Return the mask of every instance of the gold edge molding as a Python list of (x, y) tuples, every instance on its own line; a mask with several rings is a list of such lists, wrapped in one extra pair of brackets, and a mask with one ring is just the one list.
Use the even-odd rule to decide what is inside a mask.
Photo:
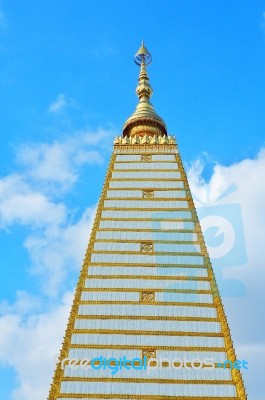
[[(166, 316), (155, 316), (123, 315), (111, 315), (103, 314), (105, 315), (93, 314), (83, 314), (79, 313), (77, 317), (77, 319), (109, 319), (130, 320), (148, 320), (153, 321), (157, 320), (170, 321), (174, 321), (195, 322), (215, 322), (219, 323), (220, 322), (218, 318), (198, 317), (182, 317), (174, 316), (176, 317)], [(142, 303), (140, 304), (144, 304), (146, 303)]]
[(124, 254), (124, 255), (153, 256), (181, 256), (199, 257), (203, 257), (203, 254), (198, 252), (199, 253), (181, 252), (151, 252), (131, 251), (120, 251), (116, 250), (111, 251), (105, 250), (92, 250), (92, 254), (90, 255), (99, 254), (115, 254), (120, 255)]
[[(178, 174), (180, 173), (180, 169), (178, 168), (171, 168), (173, 169), (167, 168), (159, 169), (155, 168), (151, 169), (152, 168), (143, 168), (139, 169), (139, 168), (132, 169), (128, 169), (114, 168), (113, 172), (124, 172), (128, 173), (131, 172), (140, 172), (138, 173), (145, 172), (177, 172)], [(178, 166), (177, 163), (172, 163), (176, 166)], [(117, 164), (115, 161), (115, 165)], [(140, 164), (141, 162), (137, 163)]]
[[(142, 241), (147, 242), (167, 244), (194, 244), (199, 245), (201, 242), (198, 240), (192, 240), (194, 241), (188, 240), (169, 240), (151, 239), (147, 239), (143, 238)], [(103, 239), (97, 239), (96, 237), (95, 242), (96, 243), (136, 243), (141, 244), (141, 239), (136, 240), (134, 239), (120, 239), (116, 238), (110, 239), (109, 238)]]
[[(115, 166), (117, 164), (122, 164), (125, 166), (128, 164), (147, 164), (147, 165), (151, 163), (160, 164), (164, 164), (164, 163), (168, 164), (172, 164), (177, 165), (176, 161), (175, 160), (169, 161), (171, 160), (160, 160), (144, 161), (140, 159), (137, 161), (138, 160), (124, 161), (120, 161), (116, 160), (115, 162)], [(175, 156), (175, 153), (171, 155)], [(166, 155), (169, 155), (167, 152)], [(114, 170), (116, 170), (115, 168)]]
[[(169, 229), (146, 229), (140, 229), (139, 227), (138, 231), (143, 232), (156, 232), (175, 233), (186, 233), (197, 234), (197, 231), (193, 229), (187, 230), (189, 229), (181, 229), (177, 230)], [(115, 231), (122, 232), (135, 232), (135, 229), (125, 228), (100, 228), (99, 227), (98, 232), (111, 232)]]
[[(155, 202), (159, 202), (163, 203), (169, 201), (186, 201), (186, 203), (189, 199), (186, 197), (162, 197), (164, 198), (156, 197), (131, 197), (109, 197), (109, 196), (105, 199), (108, 201), (143, 201), (145, 202), (150, 201)], [(155, 191), (155, 189), (151, 188), (146, 188), (143, 190), (148, 191)], [(134, 208), (137, 210), (138, 210), (138, 208)], [(146, 209), (145, 207), (144, 210)]]
[[(208, 269), (209, 275), (211, 282), (212, 291), (215, 305), (220, 322), (225, 341), (225, 345), (227, 352), (227, 358), (233, 362), (237, 359), (232, 341), (229, 327), (222, 302), (212, 265), (210, 259), (204, 239), (196, 209), (191, 193), (188, 181), (185, 170), (183, 166), (182, 160), (179, 152), (176, 156), (176, 160), (178, 163), (181, 173), (183, 179), (185, 183), (185, 187), (188, 191), (191, 203), (193, 208), (192, 212), (194, 221), (196, 222), (198, 234), (201, 242), (204, 255)], [(236, 369), (232, 369), (232, 376), (235, 383), (238, 399), (243, 400), (247, 400), (247, 395), (245, 389), (241, 372)]]
[(105, 178), (102, 191), (96, 213), (88, 245), (75, 292), (72, 306), (66, 329), (64, 338), (57, 365), (55, 369), (53, 380), (49, 391), (48, 400), (57, 400), (60, 395), (61, 382), (63, 375), (63, 371), (60, 365), (60, 361), (68, 356), (70, 341), (71, 343), (71, 334), (73, 333), (75, 324), (75, 320), (78, 314), (78, 309), (79, 303), (81, 299), (82, 290), (85, 286), (87, 271), (87, 266), (91, 261), (91, 253), (97, 230), (99, 226), (104, 200), (109, 185), (109, 181), (111, 177), (116, 156), (115, 152), (113, 152), (111, 157)]
[(207, 269), (207, 268), (206, 264), (148, 264), (140, 263), (136, 264), (122, 263), (108, 263), (92, 262), (88, 265), (91, 267), (97, 267), (95, 266), (104, 267), (130, 267), (135, 268), (139, 267), (156, 268), (203, 268)]
[[(101, 399), (106, 399), (137, 400), (192, 400), (191, 396), (177, 396), (143, 395), (139, 395), (131, 394), (133, 395), (123, 394), (125, 395), (119, 394), (100, 394), (92, 393), (86, 394), (64, 393), (60, 393), (58, 399), (63, 399), (68, 398), (73, 399), (83, 399), (87, 400), (92, 398), (96, 400)], [(210, 396), (197, 397), (196, 395), (196, 400), (238, 400), (238, 397), (230, 397)]]
[[(113, 178), (110, 180), (111, 182), (122, 181), (126, 181), (126, 182), (130, 179), (131, 182), (165, 182), (165, 178), (151, 178), (153, 179), (147, 178), (136, 178), (134, 179), (130, 177), (130, 178)], [(167, 182), (183, 182), (183, 180), (181, 178), (169, 179), (167, 177)]]
[[(141, 303), (138, 301), (112, 300), (114, 301), (108, 300), (101, 300), (103, 301), (98, 300), (94, 301), (84, 300), (80, 300), (80, 304), (127, 304), (127, 305), (131, 304), (135, 304), (149, 306), (147, 305), (158, 306), (183, 306), (202, 307), (215, 308), (215, 305), (212, 303), (197, 303), (199, 302), (194, 303), (185, 301), (157, 301), (149, 303), (145, 302), (146, 303)], [(145, 290), (143, 287), (141, 290)], [(153, 292), (156, 289), (152, 289)]]
[[(207, 266), (203, 265), (200, 266), (196, 265), (186, 265), (182, 267), (179, 266), (181, 265), (175, 265), (173, 264), (168, 266), (162, 265), (139, 264), (135, 265), (131, 265), (131, 268), (134, 269), (140, 268), (159, 269), (165, 269), (169, 268), (178, 269), (184, 269), (187, 271), (186, 272), (190, 271), (195, 268), (196, 269), (201, 269), (205, 272), (208, 272)], [(95, 263), (91, 263), (88, 267), (109, 268), (123, 268), (127, 265), (118, 263), (116, 264), (112, 263), (112, 264)], [(162, 275), (166, 277), (168, 275)], [(182, 276), (184, 275), (179, 275)]]
[(87, 274), (85, 279), (97, 280), (101, 279), (102, 280), (106, 280), (106, 278), (112, 280), (126, 279), (131, 280), (145, 280), (166, 281), (170, 280), (178, 281), (202, 281), (209, 282), (210, 278), (209, 277), (191, 276), (174, 276), (166, 275), (168, 276), (163, 275), (159, 276), (160, 275), (91, 275)]
[[(135, 335), (140, 336), (144, 335), (161, 336), (190, 336), (211, 337), (224, 337), (223, 333), (211, 332), (201, 332), (179, 331), (155, 331), (147, 330), (149, 331), (143, 330), (118, 330), (108, 329), (110, 330), (104, 329), (81, 329), (74, 328), (73, 333), (89, 334), (90, 333), (101, 334), (105, 335), (106, 334), (112, 334), (131, 335)], [(65, 358), (68, 356), (64, 357)]]
[[(193, 222), (192, 218), (172, 218), (174, 217), (168, 218), (162, 218), (164, 219), (158, 218), (137, 218), (133, 217), (129, 218), (121, 218), (115, 217), (117, 218), (109, 217), (101, 217), (101, 221), (144, 221), (155, 222), (153, 221), (166, 222)], [(152, 209), (148, 211), (155, 211)], [(139, 211), (135, 209), (134, 209), (134, 211)]]
[(203, 385), (207, 384), (220, 385), (234, 385), (234, 383), (231, 379), (225, 380), (215, 380), (217, 379), (211, 380), (188, 380), (182, 379), (184, 380), (176, 379), (153, 379), (149, 378), (145, 379), (137, 378), (119, 378), (115, 377), (109, 378), (97, 377), (99, 378), (93, 377), (89, 378), (79, 377), (64, 377), (61, 381), (76, 382), (118, 382), (145, 383), (168, 384), (199, 384)]
[(140, 187), (142, 188), (132, 187), (124, 188), (120, 187), (122, 188), (110, 188), (107, 190), (120, 191), (133, 191), (131, 190), (139, 191), (148, 189), (156, 191), (186, 191), (183, 186), (181, 189), (180, 187), (167, 188), (163, 188), (159, 187), (157, 188), (153, 187), (147, 188)]
[[(81, 303), (79, 304), (114, 304), (135, 305), (142, 305), (144, 304), (146, 306), (150, 305), (155, 306), (165, 306), (163, 305), (171, 306), (175, 305), (176, 306), (184, 306), (201, 307), (216, 308), (214, 304), (212, 303), (203, 303), (193, 302), (195, 303), (189, 302), (150, 302), (140, 303), (140, 301), (113, 301), (109, 300), (95, 301), (89, 301), (83, 300), (79, 302)], [(141, 289), (144, 290), (146, 289)], [(155, 290), (154, 288), (153, 291)]]
[[(132, 288), (134, 289), (128, 288), (84, 288), (83, 287), (82, 292), (131, 292), (137, 292), (142, 293), (143, 289), (139, 288)], [(192, 289), (155, 289), (155, 290), (156, 294), (157, 292), (174, 293), (185, 293), (206, 294), (212, 294), (211, 290), (206, 290), (198, 289), (200, 290)], [(148, 289), (144, 289), (144, 292), (149, 291), (153, 293), (154, 289), (150, 289), (146, 288)]]
[[(105, 349), (124, 350), (128, 349), (133, 350), (152, 350), (155, 346), (133, 345), (111, 345), (89, 344), (74, 344), (70, 343), (70, 348), (75, 348), (80, 349), (78, 348), (93, 349)], [(165, 351), (163, 350), (172, 351), (197, 351), (202, 352), (206, 351), (219, 352), (224, 352), (227, 350), (223, 347), (209, 347), (187, 346), (161, 346), (155, 345), (156, 350), (159, 351)]]

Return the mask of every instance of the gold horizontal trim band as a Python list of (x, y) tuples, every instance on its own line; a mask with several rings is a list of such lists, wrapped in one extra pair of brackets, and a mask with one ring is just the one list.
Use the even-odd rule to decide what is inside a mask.
[(90, 262), (89, 267), (115, 267), (122, 268), (127, 265), (133, 268), (139, 268), (143, 267), (150, 268), (161, 268), (159, 269), (167, 268), (171, 268), (175, 269), (182, 268), (190, 269), (195, 268), (200, 268), (205, 270), (208, 271), (208, 270), (207, 266), (203, 265), (199, 266), (200, 265), (193, 266), (195, 265), (186, 265), (183, 267), (179, 267), (180, 263), (179, 265), (171, 265), (167, 266), (160, 264), (162, 265), (146, 264), (142, 264), (140, 263), (136, 265), (134, 264), (129, 264), (116, 263), (118, 264), (113, 263), (109, 265), (110, 264), (102, 263), (91, 263)]
[[(129, 155), (170, 155), (175, 156), (176, 160), (179, 154), (176, 142), (175, 144), (131, 144), (123, 145), (125, 144), (119, 145), (114, 145), (114, 153), (113, 153), (115, 156), (120, 155), (128, 156)], [(165, 147), (164, 151), (163, 152), (163, 147)], [(118, 162), (120, 161), (116, 161), (114, 162)]]
[[(111, 315), (103, 314), (105, 315), (92, 314), (86, 315), (88, 314), (81, 314), (79, 312), (76, 318), (79, 319), (98, 319), (102, 320), (107, 319), (131, 320), (148, 320), (152, 321), (154, 320), (175, 321), (188, 321), (192, 322), (196, 321), (203, 322), (220, 322), (217, 318), (195, 317), (182, 317), (158, 316), (154, 316), (132, 315)], [(145, 301), (144, 303), (140, 303), (142, 304), (145, 305)]]
[[(195, 229), (189, 229), (191, 230), (185, 229), (174, 230), (172, 229), (141, 229), (137, 227), (137, 231), (144, 232), (157, 232), (176, 233), (192, 233), (196, 234), (199, 232)], [(118, 231), (122, 233), (127, 232), (135, 232), (135, 229), (125, 228), (101, 228), (97, 229), (97, 232), (106, 231), (110, 232), (114, 231)]]
[[(189, 240), (175, 240), (177, 239), (170, 240), (150, 239), (137, 239), (139, 240), (122, 238), (120, 239), (115, 239), (117, 238), (111, 239), (107, 238), (105, 239), (96, 239), (95, 238), (94, 243), (100, 242), (98, 243), (135, 243), (139, 244), (143, 242), (146, 243), (153, 243), (172, 244), (182, 244), (180, 245), (191, 244), (199, 245), (201, 244), (199, 240), (193, 240), (195, 241)], [(125, 232), (120, 232), (123, 233)]]
[[(94, 398), (95, 400), (100, 399), (111, 399), (115, 398), (115, 399), (138, 400), (194, 400), (189, 396), (177, 396), (143, 395), (139, 395), (131, 394), (133, 395), (123, 394), (125, 395), (119, 394), (90, 394), (92, 393), (86, 394), (64, 393), (60, 393), (57, 399), (64, 398), (89, 399)], [(196, 396), (195, 400), (239, 400), (239, 397), (223, 397), (225, 396), (217, 397), (208, 396), (198, 397)]]
[[(165, 178), (130, 178), (132, 177), (124, 178), (118, 178), (115, 177), (111, 178), (109, 182), (120, 181), (128, 181), (128, 179), (133, 182), (150, 182), (151, 185), (151, 182), (165, 182)], [(166, 178), (166, 181), (169, 182), (181, 181), (184, 182), (184, 179), (180, 178), (176, 178), (172, 179)], [(111, 172), (115, 172), (117, 171), (113, 171)]]
[(98, 250), (93, 250), (90, 255), (97, 254), (114, 254), (121, 255), (119, 254), (131, 255), (135, 255), (154, 256), (166, 256), (170, 255), (175, 256), (190, 256), (194, 257), (199, 256), (197, 257), (202, 257), (205, 255), (201, 253), (180, 252), (167, 252), (169, 251), (161, 252), (153, 252), (147, 253), (149, 252), (133, 251), (122, 251), (114, 250), (116, 251)]
[[(104, 198), (104, 200), (108, 200), (131, 201), (148, 201), (159, 202), (174, 201), (189, 201), (189, 198), (185, 197), (164, 197), (166, 198), (158, 197), (147, 198), (143, 197), (111, 197), (107, 196), (109, 197)], [(156, 189), (149, 189), (149, 188), (145, 190), (152, 191)]]
[(162, 280), (183, 281), (205, 281), (210, 282), (210, 277), (179, 276), (157, 275), (88, 275), (87, 274), (86, 279), (96, 280), (101, 279), (109, 279), (118, 280), (122, 279), (135, 280), (156, 280), (160, 281)]
[[(112, 300), (106, 301), (90, 301), (80, 300), (79, 304), (118, 304), (135, 305), (139, 305), (166, 306), (164, 305), (169, 306), (173, 305), (182, 306), (205, 307), (211, 308), (215, 308), (215, 305), (212, 303), (201, 303), (195, 302), (197, 303), (187, 302), (148, 302), (140, 303), (140, 301), (110, 301)], [(141, 290), (145, 290), (147, 289), (143, 289)]]
[[(175, 293), (185, 293), (212, 294), (212, 290), (205, 290), (185, 289), (144, 289), (145, 290), (143, 291), (148, 292), (148, 291), (158, 293), (156, 292)], [(117, 292), (137, 292), (142, 293), (143, 289), (119, 288), (83, 288), (82, 291), (89, 292)]]
[(206, 347), (178, 346), (156, 346), (158, 345), (152, 346), (130, 345), (101, 345), (97, 344), (93, 345), (85, 344), (70, 344), (70, 348), (75, 348), (80, 349), (78, 348), (95, 349), (108, 349), (125, 350), (129, 349), (132, 350), (153, 350), (155, 346), (156, 351), (157, 350), (178, 351), (207, 351), (222, 352), (226, 352), (227, 350), (225, 348), (221, 347)]
[(114, 266), (121, 267), (125, 266), (129, 266), (134, 268), (141, 267), (160, 268), (166, 268), (170, 267), (175, 268), (204, 268), (208, 269), (207, 265), (201, 264), (203, 265), (197, 264), (190, 265), (188, 264), (158, 264), (136, 263), (138, 264), (130, 263), (104, 263), (96, 262), (98, 263), (92, 262), (94, 263), (89, 263), (90, 266), (107, 266), (105, 267)]
[(148, 164), (153, 163), (160, 164), (166, 163), (173, 164), (177, 164), (177, 161), (175, 160), (156, 160), (144, 161), (140, 159), (140, 160), (123, 161), (115, 160), (114, 165), (119, 164), (140, 164)]
[(142, 330), (117, 330), (95, 329), (78, 329), (74, 328), (73, 333), (100, 334), (110, 334), (133, 335), (139, 335), (172, 336), (191, 336), (214, 337), (224, 337), (223, 333), (209, 332), (199, 332), (177, 331), (154, 331), (148, 330), (150, 331)]
[(182, 207), (159, 209), (161, 208), (154, 208), (132, 207), (124, 208), (120, 207), (116, 206), (118, 207), (105, 207), (101, 210), (104, 211), (148, 211), (146, 212), (151, 211), (165, 212), (182, 211), (187, 211), (191, 212), (193, 210), (188, 207)]
[(114, 188), (109, 188), (106, 190), (113, 190), (126, 191), (133, 190), (137, 191), (146, 190), (163, 191), (184, 191), (188, 192), (188, 190), (183, 186), (182, 188), (178, 187), (167, 188), (159, 187), (155, 187), (149, 186), (151, 187), (144, 187), (140, 188), (132, 187), (124, 188), (126, 187)]
[[(144, 169), (140, 168), (142, 169), (137, 168), (133, 169), (117, 169), (114, 167), (112, 171), (113, 172), (127, 172), (125, 173), (134, 172), (140, 172), (138, 173), (145, 172), (176, 172), (181, 173), (181, 170), (179, 169), (173, 169), (175, 168), (169, 169), (155, 169), (157, 168), (150, 169), (146, 168)], [(177, 162), (171, 164), (177, 165)]]
[(63, 377), (61, 381), (76, 382), (113, 382), (140, 383), (144, 383), (167, 384), (186, 384), (188, 385), (193, 384), (197, 384), (208, 385), (206, 384), (221, 385), (225, 384), (228, 385), (234, 385), (234, 382), (230, 380), (196, 380), (162, 379), (153, 379), (149, 378), (145, 379), (135, 378), (121, 378), (113, 377), (107, 378), (97, 377), (99, 378), (93, 377)]
[[(111, 217), (111, 218), (102, 217), (101, 216), (100, 221), (135, 221), (137, 222), (142, 221), (146, 221), (150, 222), (154, 221), (165, 222), (188, 222), (192, 222), (195, 224), (197, 223), (191, 218), (148, 218), (115, 218)], [(161, 212), (161, 210), (156, 210), (159, 212)]]

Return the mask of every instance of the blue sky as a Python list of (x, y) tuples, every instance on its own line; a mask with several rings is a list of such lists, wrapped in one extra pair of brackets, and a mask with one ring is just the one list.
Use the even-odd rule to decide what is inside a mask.
[[(243, 296), (225, 298), (228, 317), (236, 346), (242, 358), (250, 358), (255, 366), (245, 377), (251, 400), (262, 400), (265, 394), (258, 386), (265, 346), (258, 319), (253, 318), (253, 309), (265, 307), (261, 295), (264, 282), (264, 221), (265, 124), (264, 111), (265, 85), (265, 3), (261, 1), (233, 0), (148, 1), (37, 1), (9, 2), (2, 0), (0, 4), (0, 84), (1, 94), (0, 221), (1, 261), (0, 276), (0, 374), (4, 379), (0, 394), (7, 400), (44, 399), (51, 376), (51, 357), (59, 348), (71, 302), (71, 294), (76, 281), (89, 235), (89, 231), (111, 153), (114, 136), (120, 134), (125, 120), (134, 110), (137, 100), (135, 94), (138, 72), (133, 57), (143, 38), (154, 59), (148, 70), (154, 93), (152, 101), (157, 111), (167, 123), (169, 133), (176, 135), (193, 191), (206, 208), (205, 182), (211, 181), (211, 205), (231, 184), (236, 184), (238, 190), (223, 199), (223, 205), (238, 204), (241, 211), (237, 225), (244, 233), (247, 261), (242, 259), (234, 268), (227, 268), (216, 275), (243, 281), (246, 290)], [(35, 371), (43, 366), (45, 379), (38, 381), (39, 393), (35, 392), (34, 383), (39, 379)], [(53, 323), (56, 328), (47, 333)]]

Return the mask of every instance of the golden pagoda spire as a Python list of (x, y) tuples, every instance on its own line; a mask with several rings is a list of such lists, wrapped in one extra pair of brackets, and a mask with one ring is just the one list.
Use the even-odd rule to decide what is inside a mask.
[(134, 60), (136, 64), (140, 66), (140, 70), (136, 92), (139, 98), (139, 102), (134, 113), (131, 116), (125, 123), (123, 131), (123, 136), (146, 135), (156, 135), (160, 136), (167, 135), (166, 127), (165, 123), (161, 117), (159, 117), (150, 101), (150, 97), (152, 96), (153, 90), (150, 84), (149, 78), (147, 73), (146, 66), (151, 63), (152, 57), (142, 41), (141, 47), (135, 55)]

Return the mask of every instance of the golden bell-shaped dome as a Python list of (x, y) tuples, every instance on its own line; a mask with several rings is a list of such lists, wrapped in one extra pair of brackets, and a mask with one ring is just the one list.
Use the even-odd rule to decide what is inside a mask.
[(150, 98), (153, 92), (146, 69), (146, 66), (151, 62), (152, 58), (142, 41), (142, 45), (136, 54), (134, 59), (136, 64), (140, 66), (140, 72), (138, 80), (138, 85), (136, 89), (136, 93), (139, 99), (139, 102), (134, 113), (126, 121), (123, 128), (123, 136), (133, 136), (137, 135), (141, 136), (146, 135), (155, 135), (162, 136), (167, 135), (166, 125), (162, 118), (155, 111), (153, 106), (150, 102)]

